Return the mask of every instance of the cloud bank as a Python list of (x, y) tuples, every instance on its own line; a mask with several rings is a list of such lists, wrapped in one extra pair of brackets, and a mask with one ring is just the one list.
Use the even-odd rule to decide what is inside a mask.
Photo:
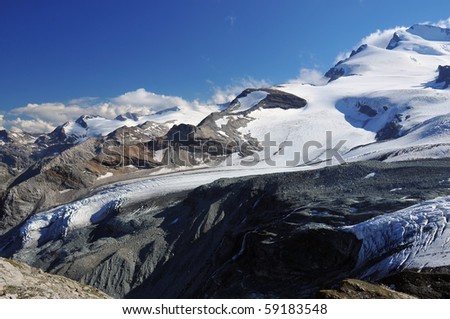
[(321, 85), (325, 85), (328, 81), (329, 79), (324, 76), (323, 72), (319, 71), (320, 70), (306, 68), (302, 68), (299, 72), (299, 76), (296, 78), (288, 81), (288, 83), (295, 84), (304, 84)]
[(57, 126), (69, 121), (74, 120), (82, 115), (97, 115), (111, 119), (128, 112), (136, 113), (142, 115), (149, 115), (168, 108), (176, 106), (183, 109), (189, 108), (197, 110), (201, 107), (200, 102), (196, 101), (187, 101), (180, 97), (172, 96), (159, 95), (141, 88), (135, 91), (129, 92), (101, 103), (92, 104), (93, 98), (83, 98), (70, 101), (66, 104), (62, 103), (53, 103), (31, 104), (21, 107), (13, 109), (7, 114), (9, 118), (14, 118), (7, 121), (3, 115), (0, 119), (0, 125), (9, 129), (26, 131), (32, 133), (42, 133), (51, 131)]
[(141, 115), (150, 115), (159, 111), (177, 106), (181, 109), (197, 111), (209, 113), (214, 105), (226, 103), (232, 100), (246, 88), (261, 87), (267, 87), (271, 85), (265, 80), (256, 80), (252, 78), (247, 78), (235, 82), (234, 84), (223, 88), (214, 86), (213, 88), (214, 92), (212, 97), (206, 102), (202, 102), (197, 100), (189, 101), (177, 96), (170, 96), (160, 95), (146, 90), (142, 88), (129, 92), (99, 103), (97, 98), (81, 98), (70, 101), (66, 103), (53, 103), (29, 104), (23, 107), (16, 108), (11, 110), (7, 113), (0, 116), (0, 129), (7, 129), (17, 131), (23, 131), (36, 134), (41, 133), (47, 133), (53, 130), (57, 126), (69, 121), (72, 121), (83, 115), (98, 115), (108, 119), (112, 119), (122, 114), (129, 112)]

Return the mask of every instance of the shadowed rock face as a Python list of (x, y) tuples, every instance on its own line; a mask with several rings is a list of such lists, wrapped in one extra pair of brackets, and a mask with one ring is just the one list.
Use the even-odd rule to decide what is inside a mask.
[(335, 81), (336, 80), (345, 75), (345, 71), (344, 69), (337, 66), (336, 66), (332, 68), (325, 73), (325, 77), (329, 78), (329, 82)]
[(438, 72), (439, 72), (437, 80), (436, 78), (436, 83), (444, 83), (444, 89), (449, 87), (450, 81), (450, 66), (441, 66), (441, 64), (438, 68)]
[(307, 102), (306, 100), (295, 95), (274, 89), (263, 88), (261, 89), (246, 89), (231, 102), (230, 105), (223, 113), (227, 113), (234, 110), (239, 102), (239, 99), (243, 98), (247, 96), (251, 93), (260, 91), (268, 93), (268, 95), (253, 107), (250, 109), (253, 110), (259, 108), (271, 109), (272, 108), (278, 108), (286, 110), (289, 109), (298, 109), (306, 106)]
[(445, 268), (430, 270), (418, 273), (408, 271), (393, 275), (383, 279), (379, 282), (393, 288), (398, 291), (414, 295), (418, 297), (427, 299), (434, 298), (446, 299), (450, 298), (450, 268)]
[[(9, 184), (7, 189), (0, 197), (0, 234), (3, 233), (16, 226), (31, 214), (35, 213), (38, 209), (47, 208), (61, 202), (73, 200), (75, 197), (86, 193), (88, 187), (92, 185), (96, 178), (94, 168), (89, 163), (95, 154), (96, 142), (93, 140), (67, 150), (52, 158), (47, 157), (27, 168)], [(72, 194), (67, 194), (63, 197), (59, 191), (66, 189), (73, 190)]]
[(335, 81), (336, 80), (343, 76), (350, 75), (346, 73), (345, 69), (340, 65), (347, 61), (354, 56), (363, 51), (369, 47), (365, 44), (363, 44), (355, 50), (352, 50), (349, 57), (345, 59), (338, 62), (335, 66), (331, 68), (325, 73), (325, 77), (329, 78), (329, 82)]
[(394, 33), (393, 37), (388, 44), (386, 48), (388, 50), (392, 50), (396, 48), (401, 40), (397, 33)]

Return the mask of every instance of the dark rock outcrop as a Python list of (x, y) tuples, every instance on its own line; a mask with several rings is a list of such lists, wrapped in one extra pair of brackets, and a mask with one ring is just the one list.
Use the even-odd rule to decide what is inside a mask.
[(325, 77), (329, 78), (329, 82), (335, 81), (336, 80), (343, 76), (349, 75), (350, 74), (346, 74), (345, 68), (341, 65), (359, 53), (367, 49), (367, 44), (363, 44), (355, 50), (352, 50), (349, 57), (345, 59), (338, 62), (335, 66), (331, 68), (325, 73)]
[(394, 33), (393, 37), (388, 44), (386, 48), (388, 50), (392, 50), (396, 48), (401, 40), (397, 33)]
[(345, 70), (342, 68), (336, 66), (330, 69), (325, 73), (325, 77), (329, 78), (329, 82), (335, 81), (336, 80), (345, 75)]
[(438, 76), (436, 80), (436, 83), (443, 83), (444, 85), (444, 89), (448, 88), (448, 87), (450, 83), (450, 66), (441, 66), (441, 64), (438, 68)]
[(376, 137), (377, 141), (381, 141), (391, 139), (397, 138), (401, 136), (401, 132), (402, 126), (398, 121), (390, 121), (379, 131), (377, 132)]
[(407, 271), (396, 274), (383, 279), (381, 283), (393, 288), (398, 291), (414, 295), (420, 298), (428, 299), (433, 298), (446, 299), (450, 299), (450, 274), (448, 269), (438, 269), (434, 270), (426, 269), (421, 272), (415, 272)]
[(244, 111), (243, 113), (246, 114), (256, 109), (261, 108), (269, 109), (278, 108), (286, 110), (289, 109), (296, 109), (303, 108), (308, 102), (304, 99), (295, 95), (274, 89), (263, 88), (261, 89), (246, 89), (240, 94), (231, 102), (229, 107), (225, 110), (225, 114), (236, 110), (239, 111), (240, 104), (239, 99), (245, 97), (251, 93), (260, 91), (268, 93), (266, 97), (249, 110)]

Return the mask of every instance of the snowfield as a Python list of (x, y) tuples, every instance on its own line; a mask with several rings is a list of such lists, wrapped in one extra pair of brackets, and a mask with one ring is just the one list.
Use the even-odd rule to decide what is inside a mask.
[(244, 97), (238, 99), (239, 101), (239, 106), (240, 107), (235, 110), (231, 113), (236, 113), (245, 111), (253, 107), (267, 97), (268, 93), (264, 91), (255, 91), (250, 93)]

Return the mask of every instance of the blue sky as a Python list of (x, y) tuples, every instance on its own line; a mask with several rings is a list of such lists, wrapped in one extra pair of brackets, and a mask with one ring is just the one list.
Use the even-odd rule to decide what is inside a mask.
[[(0, 0), (0, 112), (7, 116), (11, 110), (32, 103), (38, 104), (51, 102), (72, 103), (74, 99), (93, 97), (108, 99), (142, 88), (150, 92), (172, 96), (180, 96), (188, 100), (208, 101), (218, 90), (250, 84), (282, 83), (297, 77), (301, 68), (310, 68), (326, 71), (334, 62), (339, 53), (348, 51), (364, 37), (378, 29), (386, 29), (401, 25), (407, 26), (420, 22), (447, 19), (450, 14), (450, 1), (424, 1), (348, 0), (335, 1), (319, 0), (312, 1), (290, 0), (110, 0)], [(91, 99), (83, 99), (85, 104)]]

